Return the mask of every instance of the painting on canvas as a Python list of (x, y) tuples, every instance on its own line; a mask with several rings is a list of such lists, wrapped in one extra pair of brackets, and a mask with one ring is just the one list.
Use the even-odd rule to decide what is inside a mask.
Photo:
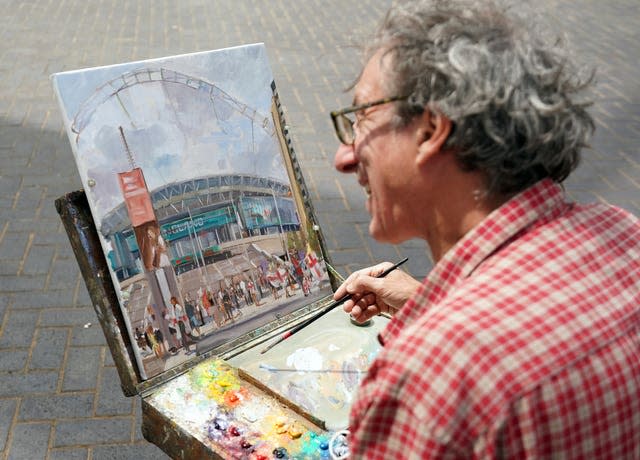
[(259, 44), (60, 73), (51, 76), (76, 162), (126, 320), (143, 378), (149, 378), (188, 360), (194, 354), (241, 335), (277, 317), (330, 294), (331, 288), (316, 234), (297, 199), (274, 99), (274, 84), (264, 45)]

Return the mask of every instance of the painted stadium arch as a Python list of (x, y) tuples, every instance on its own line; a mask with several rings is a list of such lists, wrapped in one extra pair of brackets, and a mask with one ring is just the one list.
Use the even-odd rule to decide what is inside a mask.
[(141, 68), (124, 73), (96, 88), (92, 96), (82, 103), (72, 122), (71, 129), (79, 137), (80, 133), (89, 125), (97, 108), (115, 97), (121, 105), (124, 112), (129, 116), (126, 104), (120, 97), (123, 92), (137, 85), (163, 84), (163, 86), (170, 85), (180, 85), (192, 89), (198, 93), (198, 99), (206, 95), (214, 110), (216, 118), (220, 121), (226, 121), (233, 111), (257, 123), (264, 129), (269, 129), (271, 137), (275, 134), (273, 124), (268, 116), (261, 114), (250, 106), (239, 101), (216, 85), (171, 69), (163, 68)]

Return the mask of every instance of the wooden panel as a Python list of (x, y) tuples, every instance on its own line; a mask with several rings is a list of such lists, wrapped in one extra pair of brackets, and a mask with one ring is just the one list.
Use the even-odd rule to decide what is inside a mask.
[(126, 396), (132, 396), (137, 394), (136, 387), (140, 380), (140, 376), (135, 365), (134, 354), (115, 290), (110, 275), (84, 190), (80, 190), (66, 194), (55, 201), (56, 208), (64, 225), (95, 310), (120, 377), (122, 389)]

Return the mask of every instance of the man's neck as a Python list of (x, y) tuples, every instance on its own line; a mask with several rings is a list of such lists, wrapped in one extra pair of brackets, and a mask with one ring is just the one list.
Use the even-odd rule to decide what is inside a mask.
[(475, 227), (491, 213), (510, 198), (506, 196), (489, 195), (482, 175), (477, 172), (464, 172), (456, 165), (452, 163), (440, 164), (441, 170), (436, 179), (437, 185), (434, 189), (433, 214), (426, 225), (428, 229), (426, 239), (429, 245), (435, 263), (467, 233)]

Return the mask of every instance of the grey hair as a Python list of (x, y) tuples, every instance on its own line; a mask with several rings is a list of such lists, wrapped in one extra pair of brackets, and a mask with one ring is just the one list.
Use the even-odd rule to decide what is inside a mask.
[(490, 193), (515, 194), (546, 176), (560, 183), (577, 167), (582, 149), (595, 129), (593, 120), (586, 108), (589, 104), (581, 99), (583, 90), (593, 81), (593, 73), (582, 79), (579, 71), (570, 61), (562, 40), (555, 38), (550, 41), (548, 33), (542, 33), (529, 16), (519, 18), (513, 8), (490, 1), (416, 0), (396, 5), (389, 10), (366, 53), (369, 58), (378, 50), (384, 50), (391, 63), (384, 67), (386, 89), (390, 96), (408, 96), (406, 101), (396, 103), (400, 124), (406, 124), (426, 109), (444, 114), (453, 121), (453, 130), (444, 146), (454, 151), (460, 164), (465, 170), (482, 171)]

